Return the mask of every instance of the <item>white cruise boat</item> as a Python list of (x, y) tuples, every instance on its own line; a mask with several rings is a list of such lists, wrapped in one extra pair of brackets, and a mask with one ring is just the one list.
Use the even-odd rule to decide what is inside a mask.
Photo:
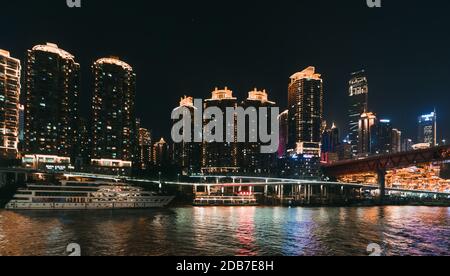
[(172, 196), (160, 196), (152, 192), (147, 192), (140, 188), (132, 186), (128, 184), (102, 181), (85, 182), (77, 181), (62, 181), (57, 184), (47, 184), (43, 183), (27, 184), (27, 188), (23, 189), (19, 189), (13, 199), (7, 204), (5, 208), (11, 210), (72, 210), (95, 209), (124, 209), (165, 207), (175, 198)]

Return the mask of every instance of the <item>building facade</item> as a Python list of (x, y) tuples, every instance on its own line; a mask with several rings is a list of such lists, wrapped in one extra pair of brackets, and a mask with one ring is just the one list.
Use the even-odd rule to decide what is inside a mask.
[(322, 152), (329, 152), (327, 153), (333, 152), (331, 153), (337, 152), (337, 148), (340, 143), (340, 135), (339, 128), (333, 123), (331, 128), (325, 130), (322, 136), (322, 145), (321, 143), (322, 148)]
[(94, 82), (94, 94), (92, 104), (92, 158), (96, 160), (104, 159), (131, 162), (136, 162), (138, 153), (137, 154), (138, 132), (136, 128), (135, 103), (136, 85), (136, 75), (130, 65), (122, 61), (116, 57), (102, 58), (96, 61), (93, 66)]
[[(269, 100), (268, 94), (266, 90), (258, 90), (256, 88), (248, 93), (248, 98), (241, 103), (241, 106), (246, 110), (249, 108), (254, 108), (257, 110), (258, 114), (257, 118), (246, 118), (245, 126), (247, 142), (238, 144), (238, 167), (240, 167), (240, 171), (245, 174), (257, 175), (266, 174), (270, 174), (274, 167), (274, 163), (276, 158), (276, 154), (267, 154), (261, 153), (261, 148), (263, 145), (267, 146), (267, 144), (262, 143), (259, 136), (258, 137), (256, 142), (248, 141), (252, 133), (259, 134), (259, 120), (262, 120), (263, 116), (259, 113), (259, 109), (264, 107), (269, 109), (275, 107), (276, 103)], [(271, 112), (268, 110), (267, 117), (268, 115), (267, 121), (271, 123)], [(272, 130), (269, 123), (268, 125), (268, 132), (269, 134)], [(254, 121), (250, 125), (250, 120)]]
[(404, 152), (411, 151), (413, 150), (413, 146), (414, 144), (413, 140), (409, 138), (405, 138), (402, 143), (402, 146), (401, 151)]
[(371, 126), (370, 133), (370, 153), (374, 155), (391, 153), (393, 148), (393, 128), (390, 120), (382, 119), (377, 121)]
[(195, 109), (198, 108), (194, 106), (194, 101), (193, 97), (186, 97), (181, 98), (179, 106), (175, 110), (179, 108), (183, 108), (189, 114), (183, 114), (190, 117), (190, 129), (191, 127), (190, 137), (193, 139), (190, 141), (183, 141), (180, 143), (175, 143), (173, 146), (173, 157), (174, 163), (181, 171), (184, 175), (188, 175), (198, 173), (201, 171), (201, 162), (202, 142), (194, 142), (194, 134), (195, 128), (194, 123)]
[(358, 154), (359, 128), (359, 121), (362, 114), (368, 111), (368, 99), (369, 91), (368, 80), (366, 74), (364, 70), (351, 73), (351, 78), (349, 82), (349, 105), (348, 109), (349, 131), (348, 140), (352, 147), (352, 155), (355, 156)]
[(74, 56), (66, 51), (61, 49), (56, 44), (48, 43), (45, 45), (37, 45), (27, 52), (27, 58), (25, 82), (25, 97), (24, 101), (25, 109), (25, 124), (24, 153), (34, 155), (49, 155), (73, 158), (77, 154), (75, 145), (79, 144), (78, 137), (79, 104), (80, 84), (80, 66), (75, 60)]
[(156, 167), (164, 167), (170, 164), (170, 159), (169, 146), (166, 142), (162, 137), (158, 142), (154, 144), (153, 149), (152, 157), (153, 165)]
[(315, 73), (315, 68), (311, 66), (302, 71), (291, 76), (288, 91), (288, 98), (289, 118), (288, 127), (289, 131), (288, 140), (288, 150), (296, 154), (310, 154), (320, 156), (320, 147), (322, 130), (323, 114), (323, 81), (320, 74)]
[(340, 138), (340, 134), (339, 130), (335, 124), (333, 123), (332, 127), (328, 129), (325, 129), (325, 130), (322, 135), (322, 141), (321, 145), (322, 155), (321, 160), (325, 163), (330, 163), (335, 162), (339, 160), (338, 150), (340, 143), (341, 145)]
[(392, 148), (391, 152), (394, 153), (398, 153), (402, 151), (402, 132), (399, 130), (394, 128), (392, 131)]
[(418, 143), (427, 143), (431, 145), (429, 146), (436, 146), (437, 144), (437, 114), (435, 111), (429, 114), (421, 115), (418, 119)]
[(18, 150), (20, 129), (20, 104), (19, 104), (21, 89), (20, 78), (21, 80), (21, 64), (19, 60), (11, 57), (9, 52), (0, 49), (0, 159), (17, 159), (19, 154)]
[(285, 111), (281, 113), (278, 117), (279, 127), (279, 141), (278, 158), (282, 158), (286, 156), (287, 152), (288, 140), (289, 130), (288, 132), (289, 116), (289, 112), (290, 111), (286, 110)]
[(152, 162), (152, 136), (150, 130), (149, 130), (145, 128), (139, 128), (139, 136), (138, 149), (139, 165), (140, 169), (144, 170), (150, 167)]
[(358, 156), (363, 157), (368, 156), (371, 152), (371, 139), (373, 135), (371, 133), (373, 130), (373, 126), (377, 123), (377, 119), (374, 113), (368, 112), (361, 114), (358, 126)]
[[(239, 171), (238, 162), (238, 153), (237, 136), (234, 128), (234, 131), (234, 142), (227, 142), (224, 138), (224, 142), (216, 142), (204, 141), (202, 149), (202, 173), (218, 173), (237, 172)], [(237, 98), (233, 97), (233, 92), (225, 86), (225, 89), (220, 89), (216, 88), (212, 93), (212, 98), (205, 100), (204, 108), (216, 107), (222, 111), (222, 116), (226, 119), (226, 108), (236, 108), (238, 105)], [(227, 138), (227, 121), (224, 119), (222, 137)], [(204, 126), (206, 127), (212, 120), (204, 120)], [(236, 127), (236, 122), (233, 123)]]

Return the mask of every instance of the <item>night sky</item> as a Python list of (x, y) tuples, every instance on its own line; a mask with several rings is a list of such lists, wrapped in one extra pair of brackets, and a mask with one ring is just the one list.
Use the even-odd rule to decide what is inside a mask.
[(416, 118), (437, 108), (438, 114), (438, 138), (450, 137), (450, 26), (450, 2), (442, 0), (415, 1), (397, 0), (383, 0), (383, 8), (369, 9), (364, 0), (269, 1), (158, 1), (82, 0), (82, 9), (68, 9), (65, 0), (2, 0), (0, 22), (0, 47), (10, 51), (12, 55), (24, 61), (26, 50), (37, 44), (52, 42), (75, 55), (82, 68), (82, 115), (89, 118), (92, 87), (91, 64), (100, 57), (115, 55), (132, 65), (137, 73), (137, 116), (141, 118), (143, 126), (152, 129), (156, 137), (169, 136), (171, 127), (170, 113), (184, 94), (206, 99), (215, 87), (229, 86), (241, 101), (247, 96), (247, 92), (255, 87), (268, 89), (270, 98), (286, 109), (288, 78), (294, 73), (312, 64), (323, 75), (325, 95), (325, 119), (330, 122), (335, 121), (343, 131), (347, 129), (346, 104), (350, 72), (365, 68), (368, 74), (370, 90), (370, 109), (381, 118), (391, 119), (396, 127), (415, 140), (417, 135)]

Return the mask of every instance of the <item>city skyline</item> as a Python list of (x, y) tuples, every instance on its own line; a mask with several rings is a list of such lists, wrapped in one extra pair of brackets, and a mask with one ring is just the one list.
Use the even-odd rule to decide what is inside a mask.
[[(95, 79), (95, 94), (92, 101), (92, 117), (78, 118), (80, 75), (80, 64), (75, 62), (76, 57), (52, 43), (33, 46), (28, 52), (25, 75), (25, 136), (23, 154), (56, 154), (60, 156), (69, 156), (78, 162), (76, 158), (86, 158), (92, 154), (93, 162), (104, 162), (100, 159), (130, 161), (135, 162), (139, 159), (137, 145), (141, 120), (136, 118), (135, 107), (136, 74), (131, 66), (117, 57), (100, 58), (92, 66)], [(292, 75), (288, 90), (289, 99), (288, 114), (295, 114), (289, 119), (290, 125), (288, 151), (296, 150), (297, 154), (303, 154), (303, 143), (317, 143), (314, 155), (319, 155), (319, 146), (326, 127), (326, 121), (323, 117), (323, 81), (314, 67), (310, 66)], [(387, 147), (383, 152), (396, 152), (400, 150), (403, 141), (409, 138), (402, 137), (402, 131), (397, 129), (385, 130), (396, 135), (395, 143), (391, 136), (383, 136), (379, 139), (387, 139), (382, 146), (373, 144), (378, 138), (371, 133), (373, 124), (377, 122), (376, 114), (371, 112), (367, 101), (368, 89), (367, 76), (364, 71), (352, 73), (349, 85), (349, 126), (353, 125), (354, 117), (359, 109), (364, 110), (359, 121), (359, 134), (355, 135), (358, 145), (357, 156), (380, 153), (380, 147)], [(441, 144), (436, 135), (436, 111), (428, 115), (419, 115), (419, 127), (417, 144), (429, 141), (432, 146)], [(234, 101), (231, 106), (235, 107), (238, 100), (227, 87), (222, 91), (216, 87), (212, 99), (205, 100), (205, 106), (219, 94)], [(92, 151), (82, 147), (83, 139), (81, 132), (85, 127), (92, 130)], [(433, 115), (433, 125), (429, 131), (431, 136), (424, 141), (421, 127), (427, 117)], [(43, 89), (58, 90), (62, 89), (62, 95), (46, 96)], [(49, 121), (49, 117), (43, 116), (48, 105), (55, 110), (50, 113), (59, 114)], [(365, 127), (361, 121), (367, 112), (375, 120)], [(123, 135), (128, 135), (128, 139), (121, 139), (122, 133), (117, 127), (121, 123), (125, 129)], [(391, 123), (389, 119), (378, 118), (380, 124)], [(109, 141), (118, 140), (111, 144), (101, 144), (102, 139)], [(84, 124), (87, 118), (93, 123), (89, 126)], [(2, 50), (7, 59), (10, 55), (8, 51)], [(43, 99), (48, 96), (52, 97), (50, 102)], [(88, 155), (84, 157), (81, 151), (87, 151)], [(125, 145), (123, 149), (116, 148), (121, 144)], [(256, 87), (249, 95), (257, 93)], [(60, 69), (56, 63), (64, 64)], [(263, 89), (263, 94), (267, 97), (268, 93)], [(111, 94), (112, 98), (108, 99), (111, 92), (121, 92)], [(305, 108), (311, 106), (311, 113)], [(19, 67), (21, 61), (15, 60)], [(355, 96), (364, 95), (356, 100)], [(337, 127), (333, 119), (333, 128)], [(310, 124), (308, 118), (314, 119)], [(20, 105), (15, 112), (19, 113)], [(236, 161), (231, 163), (236, 167)], [(113, 134), (113, 127), (117, 133)], [(207, 165), (203, 159), (203, 166)], [(233, 157), (237, 158), (236, 151)], [(80, 122), (84, 125), (77, 126)], [(56, 126), (61, 125), (61, 130)], [(339, 153), (335, 148), (334, 153)], [(51, 137), (57, 137), (56, 141)], [(99, 131), (103, 131), (101, 136)]]
[[(216, 9), (213, 17), (205, 7), (189, 15), (169, 14), (162, 3), (159, 15), (152, 13), (140, 21), (127, 15), (144, 9), (140, 3), (126, 8), (126, 17), (133, 24), (133, 28), (127, 28), (126, 40), (133, 41), (143, 32), (151, 37), (142, 41), (143, 45), (124, 43), (116, 34), (124, 34), (125, 28), (119, 23), (110, 23), (112, 28), (97, 29), (102, 35), (94, 37), (86, 32), (93, 23), (104, 15), (95, 13), (99, 4), (86, 4), (80, 11), (66, 10), (66, 6), (55, 1), (55, 11), (70, 15), (62, 26), (54, 26), (41, 17), (38, 25), (23, 29), (22, 25), (17, 26), (20, 31), (12, 32), (6, 30), (0, 48), (10, 50), (12, 56), (24, 60), (25, 51), (33, 45), (52, 41), (73, 54), (82, 67), (81, 109), (83, 117), (89, 117), (90, 101), (93, 92), (90, 66), (97, 58), (114, 54), (132, 65), (137, 73), (137, 117), (143, 118), (143, 127), (152, 129), (156, 136), (170, 137), (170, 112), (180, 96), (186, 94), (199, 98), (206, 98), (213, 87), (230, 87), (241, 100), (252, 87), (262, 87), (267, 89), (273, 99), (282, 107), (287, 105), (286, 88), (290, 74), (311, 65), (323, 74), (325, 100), (324, 104), (325, 120), (336, 123), (344, 137), (347, 132), (346, 107), (334, 104), (348, 94), (349, 73), (365, 68), (370, 82), (370, 96), (371, 110), (381, 118), (387, 118), (403, 132), (405, 138), (417, 139), (416, 117), (436, 109), (438, 113), (438, 141), (442, 137), (449, 137), (449, 129), (443, 129), (449, 117), (445, 108), (448, 96), (445, 92), (448, 86), (445, 76), (449, 74), (447, 65), (442, 63), (448, 51), (424, 51), (414, 59), (407, 58), (417, 53), (425, 38), (433, 42), (433, 34), (442, 31), (443, 14), (436, 8), (428, 7), (419, 12), (427, 16), (434, 16), (432, 21), (426, 23), (427, 29), (407, 26), (412, 17), (404, 18), (405, 22), (395, 22), (394, 14), (402, 8), (400, 4), (391, 4), (380, 10), (361, 9), (365, 3), (357, 1), (351, 3), (327, 4), (322, 11), (345, 26), (352, 27), (354, 19), (372, 32), (368, 35), (357, 30), (351, 31), (351, 41), (373, 42), (377, 39), (389, 39), (389, 45), (374, 44), (340, 43), (330, 48), (325, 42), (338, 41), (337, 35), (347, 33), (339, 28), (336, 34), (323, 39), (313, 32), (308, 35), (319, 40), (312, 49), (293, 38), (285, 38), (281, 36), (296, 27), (297, 23), (282, 19), (278, 14), (272, 22), (264, 18), (252, 25), (254, 32), (239, 31), (236, 26), (250, 21), (242, 14), (251, 8), (244, 5), (235, 12), (236, 22), (228, 22), (225, 16), (232, 6)], [(48, 13), (36, 4), (24, 8), (23, 25), (35, 18), (34, 11)], [(263, 4), (256, 6), (254, 12), (269, 14), (268, 7)], [(318, 4), (306, 3), (295, 6), (306, 10), (317, 8)], [(400, 38), (411, 38), (417, 36), (415, 45), (403, 44)], [(81, 14), (86, 15), (83, 22), (71, 22), (71, 17)], [(336, 28), (324, 22), (318, 25), (318, 31)], [(116, 3), (110, 3), (103, 8), (117, 14)], [(355, 8), (361, 11), (351, 21), (347, 18)], [(158, 97), (159, 105), (153, 105), (151, 98), (162, 94), (168, 97)], [(394, 22), (399, 24), (394, 32), (386, 28)], [(169, 114), (165, 120), (153, 120), (161, 114)], [(273, 13), (283, 11), (283, 7), (275, 5)], [(222, 41), (232, 41), (239, 38), (240, 43), (216, 43)], [(448, 41), (444, 40), (437, 47), (444, 49)], [(18, 32), (27, 34), (26, 38), (18, 37)], [(14, 8), (18, 4), (6, 3), (8, 7)], [(46, 28), (51, 28), (51, 36), (47, 33)], [(331, 12), (335, 4), (338, 12)], [(279, 44), (281, 50), (273, 50)], [(312, 20), (307, 26), (315, 25)], [(188, 11), (198, 7), (194, 5)], [(56, 17), (63, 18), (56, 12)]]
[(156, 263), (168, 272), (278, 272), (298, 269), (298, 263), (278, 259), (285, 256), (440, 256), (450, 254), (450, 69), (449, 2), (408, 0), (286, 1), (177, 1), (43, 0), (4, 1), (1, 5), (0, 30), (0, 256), (172, 256), (168, 263)]

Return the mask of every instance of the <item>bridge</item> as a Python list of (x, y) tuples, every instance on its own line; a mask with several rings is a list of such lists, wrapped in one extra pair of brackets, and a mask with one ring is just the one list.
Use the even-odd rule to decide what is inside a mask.
[[(350, 202), (372, 202), (379, 189), (378, 185), (359, 183), (347, 183), (319, 180), (294, 179), (284, 178), (229, 175), (196, 175), (177, 180), (151, 179), (83, 173), (65, 173), (65, 177), (83, 177), (121, 182), (126, 181), (144, 186), (151, 185), (153, 189), (157, 189), (174, 192), (194, 193), (194, 204), (201, 205), (206, 202), (230, 202), (257, 200), (262, 204), (313, 205), (338, 205)], [(397, 198), (419, 198), (427, 199), (435, 198), (450, 200), (450, 193), (444, 193), (431, 191), (388, 188), (384, 192), (388, 192)]]
[(381, 198), (385, 195), (386, 187), (386, 174), (388, 170), (400, 169), (426, 163), (442, 162), (450, 160), (450, 145), (444, 145), (446, 146), (434, 147), (426, 149), (404, 152), (393, 154), (374, 156), (362, 159), (342, 161), (323, 166), (324, 173), (328, 176), (337, 178), (337, 177), (351, 174), (362, 173), (373, 173), (377, 174)]
[[(84, 177), (98, 179), (117, 181), (127, 181), (137, 183), (144, 183), (158, 185), (196, 187), (200, 186), (209, 188), (217, 186), (220, 187), (264, 187), (266, 191), (268, 187), (275, 187), (281, 191), (282, 187), (286, 185), (297, 186), (301, 190), (302, 186), (308, 193), (312, 193), (312, 187), (320, 187), (321, 191), (329, 187), (336, 187), (342, 190), (345, 188), (369, 190), (378, 190), (381, 186), (361, 183), (347, 183), (332, 181), (297, 179), (266, 177), (229, 175), (196, 175), (188, 177), (193, 181), (169, 181), (161, 179), (159, 180), (121, 176), (106, 175), (86, 173), (77, 173), (72, 172), (63, 174), (67, 177)], [(450, 197), (450, 193), (444, 193), (431, 191), (390, 188), (385, 189), (385, 191), (397, 192), (413, 194), (434, 195), (446, 196)]]

